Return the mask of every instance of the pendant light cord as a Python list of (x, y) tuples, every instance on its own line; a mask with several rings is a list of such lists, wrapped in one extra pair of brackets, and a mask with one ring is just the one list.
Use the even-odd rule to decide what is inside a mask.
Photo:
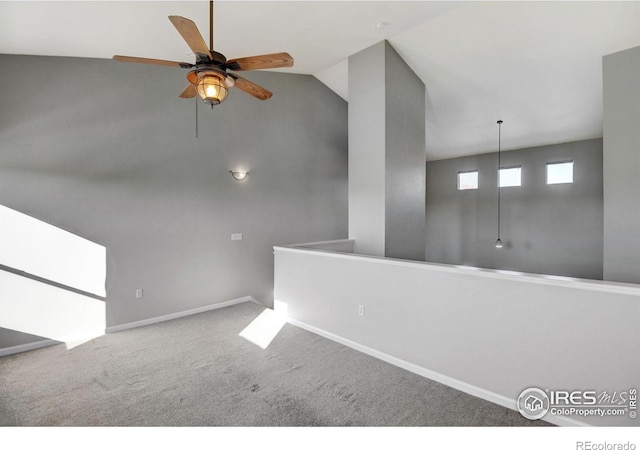
[(499, 135), (498, 156), (498, 160), (497, 183), (497, 188), (498, 206), (497, 221), (498, 237), (498, 241), (500, 238), (500, 227), (501, 205), (501, 200), (500, 196), (501, 194), (500, 181), (501, 159), (501, 124), (504, 122), (500, 119), (497, 123), (499, 127)]

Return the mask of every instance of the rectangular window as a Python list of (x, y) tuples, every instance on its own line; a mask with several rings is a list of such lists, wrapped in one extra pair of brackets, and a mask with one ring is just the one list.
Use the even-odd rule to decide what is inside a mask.
[(478, 171), (460, 172), (458, 174), (458, 190), (473, 190), (478, 189)]
[(573, 160), (568, 162), (554, 163), (547, 163), (546, 168), (546, 184), (558, 184), (573, 183)]
[(521, 186), (521, 166), (505, 168), (499, 170), (499, 187), (504, 187)]

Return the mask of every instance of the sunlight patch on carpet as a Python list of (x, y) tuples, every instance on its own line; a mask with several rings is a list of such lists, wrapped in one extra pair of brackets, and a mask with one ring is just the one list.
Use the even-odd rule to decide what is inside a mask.
[(277, 335), (280, 331), (286, 322), (286, 315), (279, 311), (277, 312), (270, 309), (265, 309), (262, 313), (255, 318), (246, 328), (239, 333), (239, 335), (261, 348), (266, 349)]

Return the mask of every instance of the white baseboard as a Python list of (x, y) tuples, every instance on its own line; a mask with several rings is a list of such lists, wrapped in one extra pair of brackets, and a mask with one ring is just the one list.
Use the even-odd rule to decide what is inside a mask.
[(266, 307), (263, 304), (252, 296), (248, 296), (249, 300), (248, 301), (264, 307)]
[[(288, 318), (289, 323), (296, 326), (371, 356), (414, 373), (471, 395), (513, 410), (517, 410), (516, 405), (516, 400), (504, 396), (425, 368), (371, 348), (336, 335), (292, 318)], [(562, 426), (592, 426), (590, 425), (570, 418), (555, 416), (551, 416), (543, 420), (555, 425)]]
[(60, 342), (46, 339), (35, 342), (4, 348), (0, 348), (0, 357), (24, 352), (38, 349), (55, 345), (60, 344)]
[(156, 317), (139, 321), (127, 323), (110, 327), (107, 327), (106, 332), (109, 333), (117, 332), (139, 327), (153, 324), (188, 316), (200, 313), (231, 306), (246, 302), (251, 302), (260, 304), (256, 299), (251, 296), (247, 296), (223, 302), (205, 306), (189, 310)]
[[(111, 333), (139, 327), (153, 324), (204, 312), (235, 305), (246, 302), (251, 302), (263, 306), (258, 300), (251, 296), (243, 297), (231, 300), (185, 311), (143, 320), (124, 324), (111, 327), (107, 327), (106, 332)], [(9, 347), (4, 348), (0, 348), (0, 357), (19, 353), (60, 344), (60, 342), (52, 340), (42, 340), (36, 342)]]

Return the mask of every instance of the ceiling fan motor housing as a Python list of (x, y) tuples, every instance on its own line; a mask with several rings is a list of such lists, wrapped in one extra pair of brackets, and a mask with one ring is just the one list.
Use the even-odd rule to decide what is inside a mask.
[(223, 67), (226, 65), (227, 61), (226, 57), (222, 54), (218, 52), (211, 50), (210, 52), (211, 56), (211, 60), (215, 65), (219, 65)]
[(204, 76), (221, 76), (221, 80), (224, 80), (225, 84), (228, 88), (233, 87), (235, 83), (233, 78), (226, 72), (227, 66), (227, 58), (221, 53), (211, 50), (210, 55), (212, 56), (207, 60), (200, 60), (196, 63), (195, 68), (187, 74), (187, 78), (191, 84), (198, 85), (198, 81)]

